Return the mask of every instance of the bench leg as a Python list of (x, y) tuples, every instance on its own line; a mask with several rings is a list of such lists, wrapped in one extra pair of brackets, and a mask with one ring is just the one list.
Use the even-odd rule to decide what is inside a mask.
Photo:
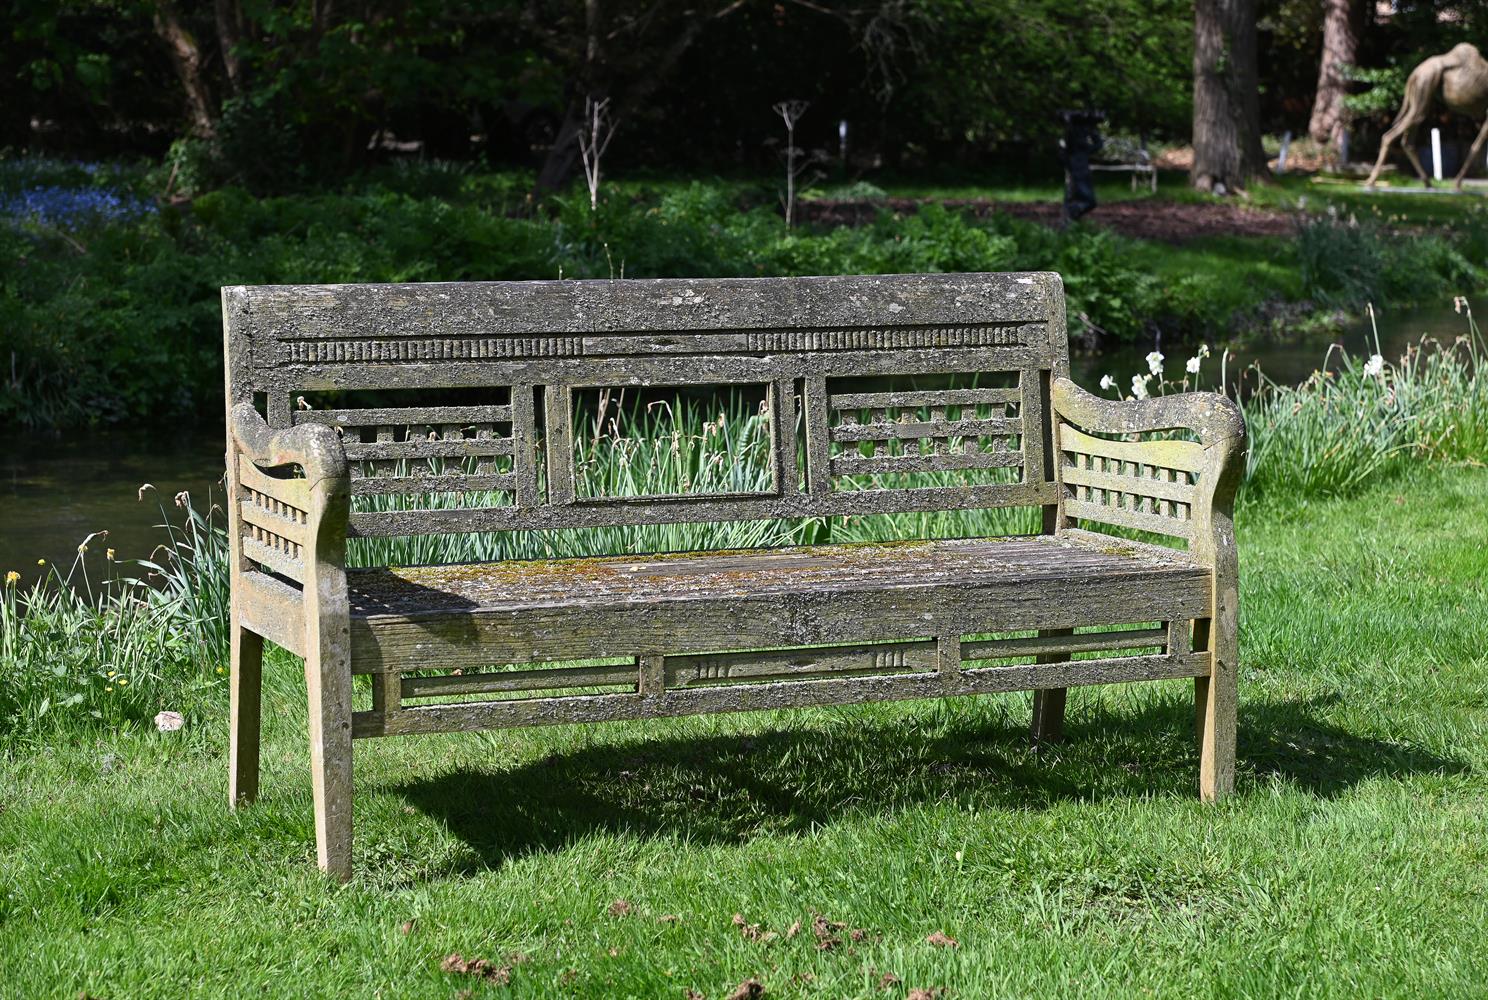
[(352, 873), (352, 782), (351, 679), (349, 658), (338, 651), (343, 648), (340, 642), (325, 642), (323, 637), (321, 643), (306, 656), (305, 667), (309, 702), (309, 730), (318, 861), (320, 869), (340, 881), (348, 881)]
[[(1062, 741), (1067, 694), (1067, 688), (1052, 688), (1034, 691), (1031, 736), (1035, 743)], [(1069, 660), (1069, 654), (1052, 654), (1035, 657), (1039, 664), (1062, 662)], [(1037, 632), (1040, 637), (1068, 636), (1073, 634), (1073, 629), (1050, 629)]]
[(1216, 801), (1233, 792), (1236, 748), (1237, 698), (1236, 669), (1236, 644), (1233, 630), (1217, 628), (1208, 620), (1195, 621), (1194, 635), (1196, 649), (1209, 649), (1213, 655), (1211, 676), (1195, 678), (1195, 715), (1200, 764), (1200, 795), (1203, 800)]
[(1062, 741), (1067, 689), (1062, 688), (1035, 690), (1033, 700), (1032, 739), (1037, 743)]
[(260, 636), (240, 626), (234, 613), (230, 622), (230, 693), (229, 804), (232, 808), (255, 801), (259, 787), (261, 696), (263, 640)]

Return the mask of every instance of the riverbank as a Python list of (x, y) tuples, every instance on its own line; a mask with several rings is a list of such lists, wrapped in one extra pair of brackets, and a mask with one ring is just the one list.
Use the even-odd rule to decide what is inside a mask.
[[(824, 185), (807, 192), (813, 207), (849, 199), (864, 207), (848, 226), (826, 223), (785, 231), (771, 181), (661, 180), (609, 184), (597, 213), (578, 192), (533, 205), (527, 176), (434, 164), (382, 168), (334, 190), (262, 199), (229, 187), (185, 201), (160, 200), (165, 181), (158, 169), (113, 165), (104, 170), (33, 160), (0, 160), (0, 322), (9, 369), (0, 381), (0, 421), (24, 427), (84, 427), (142, 423), (162, 426), (220, 412), (221, 372), (219, 292), (223, 284), (796, 274), (1051, 269), (1065, 275), (1072, 336), (1088, 345), (1172, 345), (1333, 322), (1341, 310), (1436, 300), (1488, 286), (1488, 216), (1481, 198), (1435, 199), (1420, 207), (1404, 195), (1382, 194), (1363, 204), (1353, 192), (1288, 180), (1255, 197), (1266, 219), (1290, 218), (1292, 230), (1258, 235), (1212, 233), (1180, 244), (1125, 236), (1104, 227), (1099, 210), (1088, 223), (1062, 231), (1011, 210), (974, 213), (945, 206), (974, 200), (1019, 204), (1058, 198), (1050, 187)], [(1113, 214), (1174, 218), (1177, 228), (1196, 213), (1245, 214), (1246, 208), (1204, 201), (1166, 177), (1158, 195), (1135, 197), (1117, 181), (1100, 189)], [(932, 198), (899, 211), (891, 198)]]
[[(264, 798), (236, 815), (225, 809), (225, 699), (176, 731), (72, 729), (41, 752), (1, 756), (0, 964), (15, 995), (163, 997), (302, 994), (566, 996), (723, 996), (756, 977), (772, 997), (865, 996), (947, 988), (946, 996), (1203, 993), (1215, 982), (1230, 996), (1477, 996), (1488, 969), (1477, 935), (1488, 913), (1481, 808), (1488, 795), (1488, 664), (1479, 635), (1488, 605), (1488, 472), (1424, 467), (1344, 499), (1243, 511), (1238, 795), (1217, 808), (1195, 800), (1190, 688), (1174, 682), (1072, 692), (1068, 743), (1035, 751), (1026, 742), (1027, 696), (749, 715), (368, 742), (357, 753), (358, 881), (340, 888), (316, 875), (298, 663), (276, 653), (266, 668)], [(506, 983), (443, 969), (452, 952), (506, 969)], [(837, 945), (819, 947), (817, 916)]]

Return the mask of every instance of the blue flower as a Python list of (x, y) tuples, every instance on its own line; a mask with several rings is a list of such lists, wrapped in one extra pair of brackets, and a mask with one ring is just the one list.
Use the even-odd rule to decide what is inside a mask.
[(50, 185), (26, 188), (15, 194), (0, 197), (0, 216), (22, 221), (32, 221), (58, 228), (74, 229), (82, 226), (104, 222), (112, 223), (133, 221), (155, 212), (154, 203), (102, 188), (72, 188)]

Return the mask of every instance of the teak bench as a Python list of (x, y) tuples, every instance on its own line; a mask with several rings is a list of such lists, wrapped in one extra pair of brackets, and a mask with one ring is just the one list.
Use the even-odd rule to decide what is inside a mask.
[[(1239, 409), (1219, 394), (1195, 393), (1128, 402), (1096, 397), (1069, 382), (1063, 289), (1057, 274), (1033, 273), (755, 279), (244, 287), (224, 288), (232, 593), (230, 801), (237, 806), (257, 795), (263, 639), (305, 657), (319, 867), (344, 880), (352, 871), (352, 741), (366, 737), (1034, 690), (1034, 736), (1059, 738), (1068, 686), (1166, 678), (1195, 678), (1201, 796), (1214, 799), (1232, 789), (1236, 710), (1237, 561), (1230, 513), (1246, 441)], [(347, 569), (348, 538), (942, 511), (1001, 507), (1039, 508), (1040, 535), (461, 565)], [(601, 388), (750, 387), (765, 401), (773, 489), (725, 495), (592, 496), (575, 484), (575, 438), (584, 396)], [(370, 708), (353, 710), (353, 677), (369, 677)], [(1132, 528), (1125, 540), (1080, 525)], [(302, 408), (300, 397), (330, 400), (330, 407)], [(1142, 532), (1187, 544), (1152, 545)]]

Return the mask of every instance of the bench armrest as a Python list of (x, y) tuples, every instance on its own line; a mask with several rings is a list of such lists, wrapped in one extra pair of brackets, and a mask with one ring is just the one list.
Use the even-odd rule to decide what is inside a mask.
[(306, 482), (312, 489), (323, 480), (347, 478), (348, 474), (344, 448), (334, 430), (322, 424), (307, 424), (277, 431), (271, 428), (253, 406), (247, 403), (239, 403), (230, 410), (229, 432), (239, 451), (261, 469), (297, 465), (303, 467)]
[[(233, 572), (237, 576), (244, 557), (302, 585), (307, 594), (323, 593), (326, 588), (344, 593), (344, 562), (350, 486), (344, 447), (333, 429), (323, 425), (305, 425), (279, 430), (272, 429), (249, 403), (239, 403), (229, 411), (227, 462)], [(283, 476), (283, 469), (298, 466), (304, 478)]]
[[(1142, 529), (1185, 538), (1196, 561), (1213, 566), (1233, 561), (1233, 502), (1245, 467), (1246, 427), (1240, 408), (1223, 394), (1192, 392), (1140, 400), (1114, 400), (1090, 394), (1062, 376), (1052, 381), (1051, 400), (1056, 422), (1056, 472), (1065, 488), (1065, 522), (1073, 518)], [(1189, 431), (1198, 441), (1095, 439), (1092, 435), (1132, 436), (1171, 430)], [(1076, 479), (1089, 497), (1100, 496), (1100, 501), (1076, 499), (1069, 486)], [(1066, 462), (1064, 452), (1085, 453), (1085, 464)]]

